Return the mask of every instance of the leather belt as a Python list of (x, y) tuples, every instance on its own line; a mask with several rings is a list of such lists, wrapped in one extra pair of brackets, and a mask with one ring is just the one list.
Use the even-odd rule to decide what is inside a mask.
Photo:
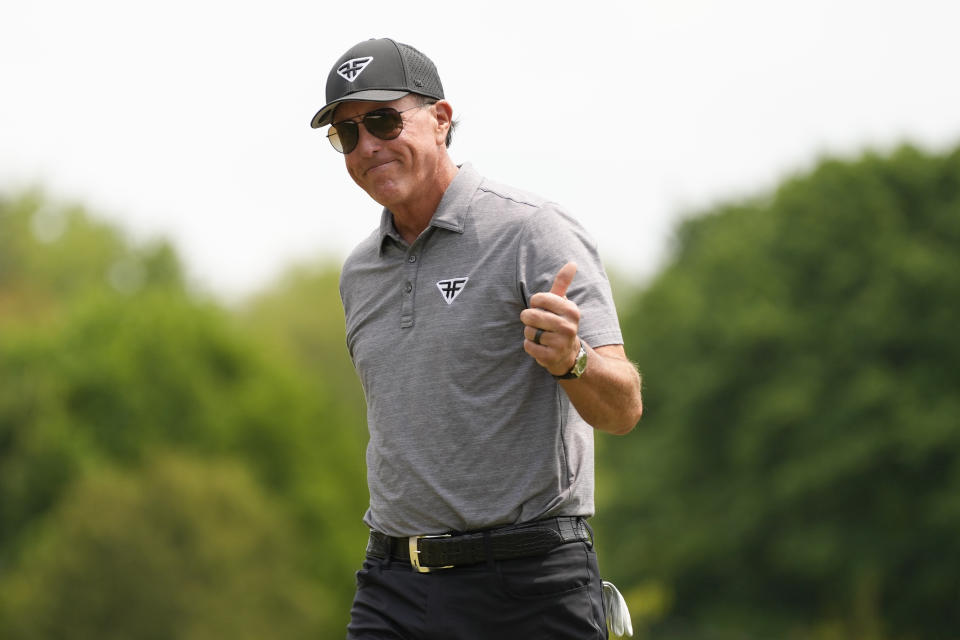
[(483, 562), (489, 558), (493, 560), (505, 560), (543, 554), (560, 545), (572, 542), (583, 541), (592, 542), (592, 536), (583, 517), (565, 516), (497, 528), (483, 531), (406, 537), (394, 537), (372, 530), (366, 550), (367, 554), (379, 558), (391, 558), (408, 562), (419, 572), (424, 572)]

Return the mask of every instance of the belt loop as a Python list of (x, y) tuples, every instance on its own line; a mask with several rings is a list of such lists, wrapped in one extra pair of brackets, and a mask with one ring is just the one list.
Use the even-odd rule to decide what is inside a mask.
[(368, 554), (367, 557), (371, 562), (372, 568), (377, 574), (389, 568), (389, 564), (391, 561), (391, 555), (389, 546), (388, 544), (386, 554), (382, 557), (378, 555), (372, 555)]
[(492, 547), (491, 534), (490, 530), (483, 531), (483, 539), (484, 553), (488, 569), (492, 572), (496, 572), (496, 564), (494, 559), (494, 555)]
[(384, 536), (386, 543), (386, 552), (385, 557), (380, 565), (382, 570), (390, 570), (392, 564), (394, 560), (394, 548), (395, 540), (392, 536)]
[(582, 524), (585, 529), (589, 532), (589, 543), (591, 548), (593, 548), (595, 544), (595, 535), (593, 530), (585, 518), (579, 517), (577, 520), (578, 524)]

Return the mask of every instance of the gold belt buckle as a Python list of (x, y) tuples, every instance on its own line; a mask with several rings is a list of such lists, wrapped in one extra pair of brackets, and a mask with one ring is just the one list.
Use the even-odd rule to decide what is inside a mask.
[(453, 568), (453, 565), (430, 567), (420, 565), (419, 553), (420, 555), (419, 542), (422, 539), (445, 538), (451, 537), (451, 534), (441, 534), (437, 535), (422, 535), (409, 537), (409, 552), (411, 564), (416, 571), (420, 573), (428, 573), (436, 570), (443, 569)]

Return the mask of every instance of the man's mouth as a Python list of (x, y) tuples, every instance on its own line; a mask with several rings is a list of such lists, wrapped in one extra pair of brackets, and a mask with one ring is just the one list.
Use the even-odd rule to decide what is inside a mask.
[(367, 169), (363, 172), (366, 174), (374, 173), (384, 167), (391, 164), (394, 160), (388, 160), (371, 166)]

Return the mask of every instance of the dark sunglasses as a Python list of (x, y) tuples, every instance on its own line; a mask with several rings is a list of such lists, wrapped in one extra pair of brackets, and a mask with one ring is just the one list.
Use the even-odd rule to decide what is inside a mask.
[(418, 105), (401, 111), (388, 107), (374, 110), (359, 117), (359, 122), (353, 119), (349, 119), (334, 123), (330, 126), (327, 136), (332, 146), (340, 153), (349, 154), (356, 148), (359, 140), (359, 123), (360, 121), (370, 134), (381, 140), (391, 140), (397, 138), (403, 130), (403, 120), (400, 114), (427, 105)]

